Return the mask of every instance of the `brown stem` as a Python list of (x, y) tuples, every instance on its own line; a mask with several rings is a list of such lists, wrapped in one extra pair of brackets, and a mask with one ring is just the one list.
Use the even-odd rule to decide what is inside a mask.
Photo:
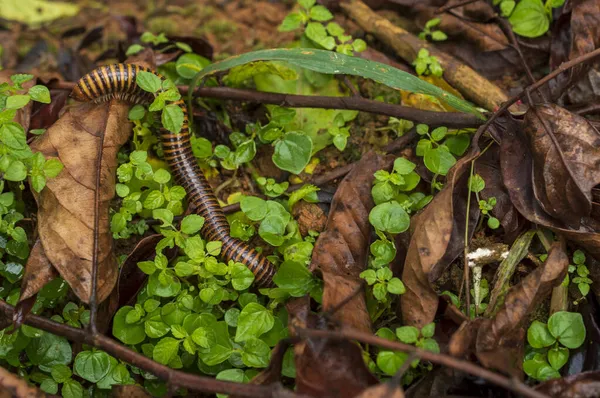
[[(89, 345), (102, 350), (111, 355), (132, 365), (149, 372), (167, 382), (177, 386), (207, 393), (214, 393), (235, 394), (240, 396), (261, 398), (273, 396), (278, 384), (267, 386), (230, 382), (183, 372), (175, 370), (160, 364), (145, 356), (136, 352), (121, 344), (101, 334), (92, 334), (85, 330), (74, 328), (39, 316), (28, 314), (25, 319), (24, 323), (56, 335), (64, 337), (72, 341)], [(0, 300), (0, 311), (8, 318), (12, 318), (14, 307)]]
[[(451, 128), (477, 127), (484, 122), (473, 115), (456, 112), (441, 112), (427, 111), (414, 108), (385, 103), (360, 97), (361, 96), (345, 97), (315, 96), (286, 94), (263, 92), (252, 90), (223, 87), (202, 87), (195, 89), (195, 95), (201, 97), (252, 102), (267, 104), (273, 104), (286, 107), (305, 108), (318, 108), (354, 110), (378, 114), (409, 120), (434, 126), (445, 126)], [(72, 90), (75, 84), (70, 82), (57, 82), (50, 84), (49, 88), (56, 89)], [(180, 93), (185, 96), (188, 92), (188, 86), (179, 86)]]
[(470, 362), (454, 358), (448, 355), (435, 353), (423, 350), (407, 344), (392, 341), (369, 334), (350, 328), (345, 328), (335, 331), (298, 328), (294, 330), (298, 336), (305, 338), (320, 338), (336, 340), (355, 340), (366, 344), (373, 345), (396, 351), (400, 351), (408, 353), (415, 353), (419, 358), (465, 372), (485, 379), (508, 390), (529, 398), (548, 398), (547, 396), (532, 389), (516, 379), (511, 379), (483, 368)]

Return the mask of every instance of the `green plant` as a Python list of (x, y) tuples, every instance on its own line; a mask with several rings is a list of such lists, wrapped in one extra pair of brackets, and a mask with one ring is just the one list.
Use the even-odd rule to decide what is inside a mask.
[(398, 137), (403, 136), (407, 132), (414, 127), (414, 123), (411, 121), (403, 119), (399, 119), (394, 117), (389, 117), (387, 126), (382, 127), (375, 129), (378, 131), (393, 131)]
[[(161, 44), (165, 44), (169, 42), (169, 40), (164, 33), (156, 35), (150, 32), (144, 32), (140, 37), (140, 41), (146, 44), (150, 44), (154, 46), (157, 46)], [(170, 49), (177, 48), (187, 53), (192, 53), (192, 48), (188, 44), (181, 42), (174, 42), (173, 44), (166, 46), (157, 51), (164, 52)], [(133, 44), (127, 49), (126, 54), (128, 56), (136, 54), (142, 51), (145, 48), (139, 44)]]
[[(512, 10), (510, 3), (503, 1), (500, 5), (503, 15), (510, 14), (509, 20), (515, 33), (522, 36), (533, 38), (541, 36), (548, 31), (552, 20), (552, 9), (560, 7), (565, 3), (565, 0), (546, 0), (545, 2), (541, 0), (520, 0)], [(503, 10), (502, 3), (506, 3)], [(500, 2), (495, 1), (496, 4)]]
[(285, 193), (285, 192), (289, 186), (289, 182), (286, 181), (281, 183), (277, 183), (274, 178), (257, 177), (256, 181), (259, 186), (261, 190), (265, 195), (269, 197), (274, 198), (278, 197)]
[(560, 377), (559, 371), (567, 362), (569, 358), (569, 349), (576, 349), (584, 343), (586, 336), (585, 326), (581, 314), (563, 311), (552, 314), (546, 324), (536, 320), (528, 327), (527, 338), (529, 345), (528, 350), (524, 358), (523, 369), (529, 377), (541, 381)]
[(324, 23), (333, 19), (333, 15), (323, 5), (315, 5), (316, 0), (298, 0), (299, 9), (287, 15), (279, 27), (279, 31), (284, 32), (292, 31), (304, 27), (304, 35), (314, 43), (328, 50), (333, 50), (348, 55), (353, 55), (354, 52), (363, 52), (366, 48), (366, 43), (361, 39), (353, 39), (351, 35), (346, 35), (344, 29), (338, 24), (334, 22), (329, 22), (326, 26)]
[(487, 225), (492, 229), (496, 229), (500, 226), (500, 222), (497, 218), (493, 217), (490, 213), (494, 208), (497, 202), (495, 197), (490, 197), (487, 201), (480, 199), (479, 194), (485, 187), (485, 181), (479, 174), (475, 174), (470, 177), (468, 182), (470, 191), (476, 194), (477, 199), (482, 216), (483, 216), (480, 221), (481, 223), (487, 216)]
[(364, 270), (359, 276), (366, 281), (369, 286), (372, 286), (372, 291), (373, 295), (377, 301), (382, 302), (388, 301), (388, 293), (396, 295), (403, 295), (406, 291), (404, 284), (399, 278), (393, 276), (392, 272), (389, 268), (385, 267), (384, 268), (380, 268), (376, 271), (372, 269)]
[[(403, 326), (396, 329), (395, 332), (388, 328), (381, 328), (377, 330), (376, 335), (383, 338), (393, 341), (399, 341), (403, 343), (413, 345), (418, 348), (436, 353), (440, 352), (439, 345), (433, 337), (435, 333), (435, 323), (431, 323), (424, 326), (420, 329), (410, 326)], [(384, 375), (391, 376), (395, 375), (407, 359), (409, 355), (404, 352), (397, 352), (384, 349), (380, 349), (376, 358), (377, 370)], [(403, 376), (402, 381), (404, 385), (410, 384), (414, 379), (433, 368), (430, 363), (423, 363), (418, 359), (412, 361), (409, 369)]]
[(440, 18), (434, 18), (428, 21), (427, 21), (423, 30), (418, 36), (420, 39), (425, 40), (430, 38), (434, 41), (445, 41), (448, 37), (444, 32), (440, 30), (433, 30), (433, 28), (437, 27), (441, 22)]
[[(568, 284), (571, 277), (569, 274), (575, 274), (576, 276), (572, 278), (571, 283), (575, 284), (581, 294), (581, 300), (588, 294), (590, 290), (590, 286), (593, 282), (589, 277), (589, 270), (585, 263), (586, 261), (586, 257), (584, 252), (580, 250), (576, 250), (573, 254), (573, 261), (574, 265), (569, 265), (568, 274), (565, 279), (566, 283)], [(579, 300), (574, 303), (578, 304)]]
[(438, 60), (437, 57), (431, 55), (427, 49), (423, 48), (418, 51), (417, 58), (413, 61), (413, 65), (418, 75), (432, 75), (440, 78), (443, 74), (443, 69)]
[(442, 189), (442, 184), (437, 181), (437, 176), (445, 176), (450, 169), (456, 162), (455, 156), (462, 156), (470, 144), (470, 137), (462, 131), (457, 131), (451, 132), (445, 127), (438, 127), (430, 132), (428, 126), (420, 123), (416, 128), (417, 132), (421, 137), (417, 145), (416, 152), (417, 156), (423, 157), (424, 164), (434, 175), (432, 183), (432, 188), (437, 189)]
[(512, 13), (517, 3), (513, 0), (494, 0), (493, 3), (494, 6), (499, 6), (501, 13), (502, 17), (509, 17)]

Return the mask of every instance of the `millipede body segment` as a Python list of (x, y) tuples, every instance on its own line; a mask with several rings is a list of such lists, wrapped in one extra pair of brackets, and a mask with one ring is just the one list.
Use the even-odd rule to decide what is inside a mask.
[[(184, 101), (181, 99), (173, 103), (183, 110), (184, 119), (181, 131), (175, 134), (161, 127), (161, 136), (165, 158), (174, 174), (176, 183), (184, 187), (187, 192), (190, 206), (206, 220), (201, 232), (202, 236), (209, 241), (222, 241), (222, 255), (227, 259), (245, 264), (255, 274), (255, 283), (261, 287), (271, 287), (275, 266), (265, 257), (240, 240), (231, 237), (228, 222), (209, 184), (201, 170), (193, 154), (190, 139), (189, 119)], [(152, 73), (164, 80), (162, 76), (147, 68), (131, 64), (114, 64), (100, 67), (81, 78), (71, 93), (71, 97), (81, 102), (103, 102), (115, 98), (134, 104), (150, 104), (154, 99), (154, 95), (141, 89), (136, 83), (137, 72), (144, 71)]]

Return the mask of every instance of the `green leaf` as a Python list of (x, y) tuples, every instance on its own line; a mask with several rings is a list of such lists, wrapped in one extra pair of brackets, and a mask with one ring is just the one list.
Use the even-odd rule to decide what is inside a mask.
[(200, 231), (203, 226), (205, 222), (204, 217), (194, 214), (192, 214), (187, 216), (182, 220), (181, 225), (181, 231), (187, 235), (191, 235), (195, 234)]
[(72, 379), (68, 379), (64, 384), (61, 391), (63, 398), (80, 398), (84, 397), (84, 390), (80, 383)]
[(53, 178), (59, 175), (61, 171), (62, 171), (64, 167), (62, 163), (58, 159), (54, 158), (49, 158), (44, 164), (43, 169), (44, 173), (47, 178)]
[(161, 297), (172, 297), (176, 296), (179, 292), (181, 288), (181, 283), (180, 281), (171, 269), (167, 269), (160, 272), (156, 272), (151, 275), (149, 279), (148, 286), (148, 292), (153, 295)]
[(548, 330), (561, 344), (570, 349), (575, 349), (579, 347), (584, 343), (586, 336), (586, 331), (582, 316), (581, 314), (577, 313), (562, 311), (560, 311), (553, 314), (548, 321)]
[(392, 278), (388, 283), (387, 287), (387, 291), (390, 293), (400, 295), (405, 293), (406, 289), (402, 281), (398, 278)]
[(138, 44), (134, 44), (130, 46), (129, 47), (126, 51), (126, 56), (134, 55), (138, 53), (144, 49), (144, 48), (142, 45)]
[(49, 372), (54, 365), (60, 364), (67, 365), (71, 362), (72, 356), (72, 351), (71, 346), (65, 338), (57, 336), (47, 332), (44, 332), (41, 337), (32, 339), (30, 343), (24, 348), (31, 363), (38, 366), (43, 370)]
[(236, 332), (235, 341), (240, 342), (245, 341), (251, 338), (257, 338), (261, 335), (269, 331), (274, 326), (274, 318), (271, 312), (261, 305), (257, 303), (248, 303), (242, 310), (238, 318), (238, 326)]
[(117, 311), (113, 320), (113, 325), (112, 332), (115, 337), (125, 344), (132, 345), (138, 344), (145, 340), (146, 336), (143, 324), (129, 324), (126, 322), (126, 318), (129, 313), (135, 309), (130, 306), (124, 306)]
[(329, 74), (344, 74), (363, 77), (374, 80), (393, 88), (429, 95), (442, 100), (457, 110), (473, 114), (483, 119), (481, 113), (471, 104), (447, 92), (408, 73), (378, 62), (370, 61), (329, 51), (304, 48), (261, 50), (240, 55), (209, 65), (196, 75), (190, 89), (190, 96), (201, 79), (211, 74), (226, 70), (236, 66), (261, 60), (278, 60), (287, 62), (293, 65), (317, 72)]
[(20, 124), (13, 122), (8, 122), (3, 124), (0, 128), (0, 141), (5, 144), (8, 148), (19, 150), (27, 148), (26, 136), (25, 132), (23, 128)]
[(179, 133), (183, 125), (184, 119), (184, 115), (183, 111), (180, 106), (172, 104), (165, 106), (162, 112), (161, 120), (164, 127), (168, 130), (173, 133)]
[(251, 270), (245, 265), (241, 263), (235, 263), (230, 266), (231, 280), (232, 286), (235, 290), (239, 291), (244, 290), (250, 287), (255, 277)]
[(325, 22), (330, 20), (333, 19), (333, 16), (329, 10), (325, 7), (321, 5), (316, 5), (310, 9), (310, 18), (313, 20), (321, 22)]
[(509, 0), (505, 0), (500, 3), (501, 16), (506, 17), (504, 18), (509, 17), (512, 13), (516, 5), (515, 1)]
[(398, 157), (394, 162), (393, 170), (397, 173), (401, 175), (406, 175), (410, 173), (416, 168), (416, 164), (415, 164), (407, 159), (402, 157)]
[(533, 348), (542, 348), (547, 347), (553, 344), (556, 340), (551, 334), (546, 324), (536, 320), (532, 322), (532, 323), (527, 332), (527, 336), (528, 342)]
[(509, 19), (515, 33), (525, 37), (533, 38), (541, 36), (548, 31), (550, 25), (550, 21), (543, 4), (541, 0), (520, 0), (516, 6)]
[(432, 322), (422, 327), (421, 332), (422, 336), (428, 338), (430, 338), (434, 336), (435, 330), (435, 323)]
[(32, 80), (34, 77), (34, 75), (28, 74), (15, 74), (10, 76), (10, 79), (15, 85), (20, 86), (25, 83)]
[(155, 93), (161, 88), (162, 84), (161, 79), (155, 74), (151, 72), (143, 71), (139, 71), (136, 76), (136, 81), (137, 85), (145, 91)]
[(314, 284), (313, 276), (307, 268), (307, 267), (298, 262), (292, 261), (284, 261), (273, 278), (274, 283), (280, 288), (284, 290), (293, 297), (301, 297), (310, 291)]
[(40, 384), (40, 389), (48, 394), (56, 394), (58, 391), (58, 385), (56, 381), (50, 378), (45, 378)]
[(52, 378), (58, 383), (63, 383), (70, 378), (72, 374), (71, 369), (67, 366), (63, 364), (57, 364), (52, 367), (51, 372)]
[(309, 162), (312, 152), (313, 145), (311, 138), (301, 133), (293, 132), (289, 132), (284, 135), (282, 140), (281, 140), (276, 143), (274, 152), (272, 159), (276, 166), (283, 170), (291, 172), (299, 175)]
[(406, 231), (409, 227), (410, 223), (410, 217), (398, 202), (393, 201), (377, 205), (371, 211), (369, 215), (369, 221), (375, 228), (381, 231), (396, 234)]
[(585, 264), (586, 258), (585, 254), (584, 252), (580, 250), (576, 250), (573, 254), (573, 260), (574, 264), (579, 265)]
[(241, 209), (248, 218), (253, 221), (259, 221), (265, 218), (267, 211), (266, 201), (260, 198), (252, 196), (244, 196), (241, 201), (240, 204)]
[(42, 85), (36, 85), (32, 87), (28, 90), (28, 92), (29, 96), (35, 101), (43, 103), (48, 104), (52, 101), (51, 100), (50, 94), (48, 88)]
[(567, 362), (569, 358), (569, 349), (562, 347), (554, 347), (547, 352), (548, 360), (551, 366), (557, 371), (561, 369)]
[(196, 73), (200, 71), (206, 66), (210, 64), (209, 60), (199, 55), (195, 54), (184, 54), (177, 59), (176, 66), (176, 70), (179, 75), (185, 79), (190, 79), (194, 77)]
[(469, 188), (471, 192), (478, 193), (482, 191), (485, 187), (485, 182), (483, 178), (479, 175), (475, 174), (469, 178)]
[(164, 223), (160, 226), (162, 227), (166, 227), (172, 225), (172, 224), (174, 217), (173, 213), (169, 210), (165, 209), (155, 209), (152, 213), (152, 218), (162, 221)]
[(416, 327), (410, 326), (403, 326), (396, 329), (396, 335), (401, 342), (408, 344), (412, 344), (416, 343), (419, 337), (420, 332)]
[(95, 383), (102, 379), (111, 370), (110, 365), (109, 355), (104, 352), (98, 351), (82, 351), (76, 356), (73, 369), (79, 376), (93, 383)]
[(201, 347), (209, 349), (215, 345), (217, 341), (215, 334), (212, 330), (205, 327), (200, 327), (193, 331), (191, 336), (193, 341)]
[(154, 348), (153, 353), (153, 360), (164, 365), (169, 364), (178, 353), (180, 341), (176, 339), (169, 337), (165, 337), (158, 342)]
[(7, 98), (5, 108), (10, 110), (11, 109), (20, 109), (27, 105), (28, 104), (30, 100), (30, 96), (28, 95), (12, 95)]
[(377, 356), (376, 361), (378, 367), (387, 375), (392, 376), (396, 374), (402, 365), (406, 360), (408, 358), (408, 354), (402, 352), (384, 351), (380, 351)]
[(449, 37), (442, 31), (437, 30), (437, 31), (432, 32), (431, 36), (432, 40), (437, 41), (443, 41), (447, 39)]
[(316, 0), (298, 0), (298, 4), (299, 4), (304, 8), (308, 10), (309, 9), (316, 3)]
[(424, 164), (429, 170), (435, 174), (443, 175), (445, 176), (450, 169), (456, 162), (456, 160), (452, 154), (446, 150), (438, 147), (439, 148), (435, 148), (427, 150), (424, 155)]
[(247, 340), (244, 346), (242, 354), (242, 360), (245, 365), (250, 367), (263, 368), (267, 367), (269, 363), (271, 350), (267, 344), (261, 340), (256, 338), (252, 338)]
[(470, 144), (470, 138), (468, 134), (462, 134), (456, 135), (450, 137), (445, 140), (444, 144), (448, 149), (451, 153), (457, 156), (461, 156), (465, 153), (468, 148)]
[(211, 328), (216, 337), (216, 343), (208, 349), (200, 348), (198, 351), (199, 358), (208, 366), (215, 366), (227, 360), (233, 354), (233, 345), (229, 336), (229, 332), (227, 324), (224, 322), (217, 322), (212, 324)]
[(365, 41), (361, 39), (355, 39), (352, 43), (352, 47), (355, 52), (362, 52), (366, 50), (367, 49), (367, 45)]
[(164, 197), (161, 191), (157, 190), (152, 190), (145, 199), (143, 204), (145, 209), (157, 209), (163, 205), (164, 201)]
[(279, 32), (287, 32), (295, 30), (302, 26), (303, 22), (303, 18), (301, 14), (296, 12), (294, 12), (287, 15), (282, 22), (278, 29)]
[(437, 142), (442, 140), (446, 135), (448, 130), (446, 127), (439, 127), (435, 129), (430, 133), (433, 140)]

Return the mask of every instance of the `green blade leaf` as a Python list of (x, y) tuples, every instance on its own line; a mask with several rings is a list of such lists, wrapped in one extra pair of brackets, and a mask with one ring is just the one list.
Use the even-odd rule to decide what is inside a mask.
[(272, 49), (255, 51), (228, 58), (224, 60), (207, 66), (194, 76), (189, 92), (191, 102), (191, 95), (201, 79), (212, 74), (230, 69), (250, 62), (272, 60), (284, 61), (299, 67), (326, 74), (342, 74), (359, 76), (377, 81), (390, 87), (433, 96), (445, 102), (454, 108), (460, 111), (473, 114), (483, 119), (483, 115), (471, 104), (449, 93), (406, 72), (381, 63), (324, 50), (301, 48), (291, 49)]

